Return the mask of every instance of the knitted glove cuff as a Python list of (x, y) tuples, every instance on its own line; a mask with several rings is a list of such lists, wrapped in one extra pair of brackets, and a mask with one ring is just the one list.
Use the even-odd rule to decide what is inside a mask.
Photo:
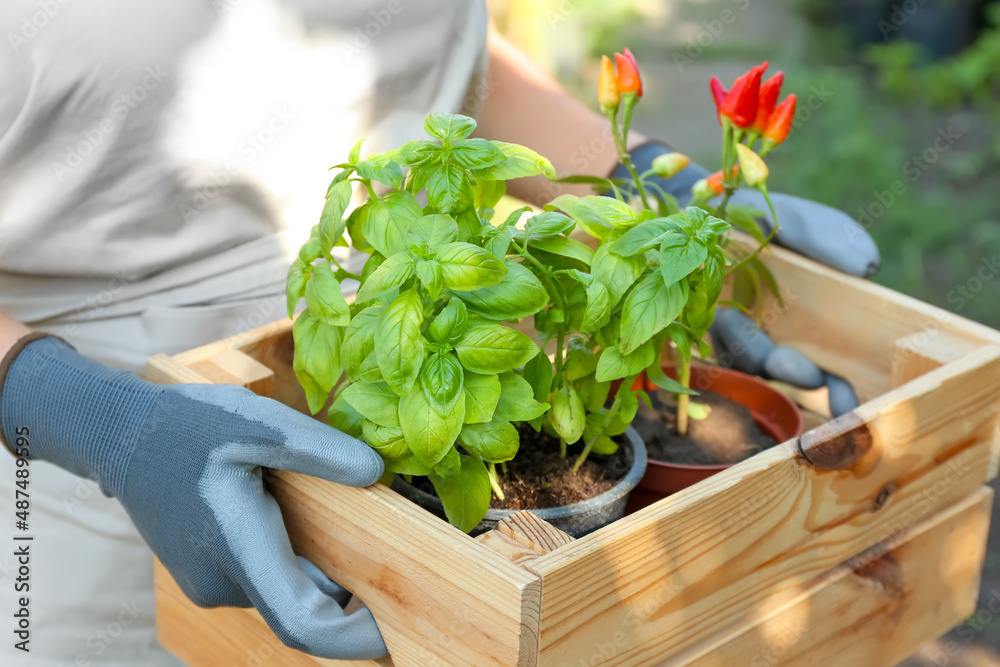
[(66, 342), (55, 337), (37, 336), (26, 342), (23, 338), (12, 351), (0, 389), (0, 432), (8, 446), (18, 442), (17, 452), (33, 459), (48, 460), (71, 472), (98, 481), (104, 494), (120, 497), (128, 462), (146, 420), (163, 388), (143, 381), (131, 372), (113, 370), (80, 355)]
[[(653, 176), (649, 178), (667, 193), (677, 198), (679, 204), (682, 208), (691, 200), (691, 188), (700, 179), (709, 176), (709, 171), (692, 161), (688, 166), (669, 179)], [(653, 160), (662, 154), (674, 152), (674, 149), (664, 142), (653, 140), (640, 145), (630, 151), (631, 160), (639, 175), (651, 168)], [(623, 180), (626, 184), (623, 189), (633, 195), (635, 191), (631, 176), (624, 165), (618, 164), (608, 178)]]

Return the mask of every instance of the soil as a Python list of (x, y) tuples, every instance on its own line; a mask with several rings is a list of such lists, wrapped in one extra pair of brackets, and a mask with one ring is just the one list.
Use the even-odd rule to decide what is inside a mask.
[(648, 391), (653, 409), (641, 401), (633, 425), (646, 443), (649, 459), (657, 461), (686, 464), (704, 465), (736, 463), (777, 444), (775, 440), (762, 432), (755, 422), (749, 409), (742, 405), (712, 392), (703, 392), (691, 401), (709, 405), (711, 409), (706, 419), (689, 419), (688, 435), (683, 437), (676, 435), (676, 402), (673, 394), (662, 390)]

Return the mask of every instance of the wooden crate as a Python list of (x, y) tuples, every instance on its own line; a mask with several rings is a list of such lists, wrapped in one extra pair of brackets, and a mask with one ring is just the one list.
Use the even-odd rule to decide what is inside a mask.
[[(778, 248), (764, 254), (785, 292), (786, 304), (767, 303), (764, 324), (774, 340), (796, 347), (825, 368), (851, 380), (864, 404), (855, 410), (583, 538), (572, 540), (542, 522), (521, 516), (473, 540), (383, 486), (347, 488), (306, 476), (276, 471), (269, 486), (281, 505), (294, 548), (365, 601), (378, 622), (393, 659), (364, 664), (398, 665), (709, 665), (892, 665), (970, 615), (976, 602), (993, 493), (983, 484), (995, 476), (1000, 445), (1000, 333), (879, 286), (843, 275)], [(333, 665), (339, 662), (314, 658), (283, 647), (253, 609), (200, 609), (188, 601), (162, 567), (157, 567), (157, 615), (160, 641), (188, 665)], [(149, 378), (159, 383), (231, 381), (304, 411), (305, 400), (291, 370), (291, 323), (283, 321), (173, 357), (157, 356), (148, 361)]]

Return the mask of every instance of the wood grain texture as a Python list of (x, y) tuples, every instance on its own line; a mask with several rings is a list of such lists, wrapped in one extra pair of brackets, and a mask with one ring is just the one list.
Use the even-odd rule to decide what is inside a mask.
[(269, 368), (240, 350), (236, 349), (227, 349), (208, 358), (191, 363), (188, 367), (214, 383), (224, 383), (244, 386), (260, 396), (274, 397), (275, 373)]
[(510, 515), (499, 522), (497, 528), (499, 532), (524, 545), (540, 554), (546, 553), (574, 541), (571, 536), (528, 511), (521, 511)]
[(997, 415), (996, 379), (1000, 373), (1000, 347), (986, 347), (857, 409), (872, 434), (872, 448), (849, 468), (825, 471), (798, 457), (794, 443), (783, 444), (532, 562), (531, 567), (543, 577), (540, 665), (587, 664), (597, 650), (597, 638), (617, 638), (613, 663), (620, 665), (652, 664), (699, 641), (751, 611), (771, 597), (789, 591), (976, 490), (985, 480)]
[(787, 594), (770, 599), (741, 620), (680, 655), (674, 656), (666, 663), (673, 666), (724, 667), (739, 665), (778, 667), (785, 665), (863, 665), (867, 667), (891, 667), (933, 638), (953, 627), (974, 613), (994, 493), (987, 486), (982, 488), (899, 534)]
[(974, 349), (967, 340), (956, 337), (945, 332), (937, 332), (934, 336), (924, 332), (917, 332), (897, 339), (894, 343), (889, 385), (893, 388), (898, 387), (930, 371), (957, 360)]

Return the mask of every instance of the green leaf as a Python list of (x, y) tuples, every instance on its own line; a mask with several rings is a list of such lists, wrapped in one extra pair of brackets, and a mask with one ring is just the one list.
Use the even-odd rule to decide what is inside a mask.
[(443, 504), (446, 516), (451, 524), (466, 533), (474, 529), (485, 516), (490, 504), (491, 490), (488, 471), (480, 459), (469, 456), (461, 456), (461, 470), (456, 474), (446, 478), (434, 474), (430, 477), (436, 492)]
[(329, 263), (323, 262), (314, 267), (312, 278), (307, 284), (305, 294), (307, 306), (314, 315), (328, 324), (341, 327), (346, 326), (350, 323), (350, 309), (342, 293), (340, 283), (336, 278)]
[(441, 166), (432, 173), (427, 183), (427, 194), (430, 205), (440, 212), (445, 213), (463, 211), (472, 207), (473, 201), (473, 192), (466, 170), (456, 164), (449, 163)]
[(453, 446), (462, 427), (464, 416), (464, 402), (457, 404), (456, 409), (446, 416), (439, 414), (431, 404), (421, 387), (415, 387), (413, 391), (401, 400), (399, 407), (400, 423), (408, 446), (421, 463), (430, 466), (436, 465)]
[(415, 178), (418, 182), (414, 188), (412, 182), (406, 185), (411, 192), (418, 192), (422, 187), (419, 181), (426, 179), (428, 173), (426, 170), (434, 168), (440, 164), (446, 152), (440, 144), (426, 140), (406, 142), (396, 152), (399, 163), (405, 166), (415, 167), (410, 172), (411, 178)]
[(622, 421), (628, 423), (632, 421), (636, 414), (638, 406), (638, 400), (629, 383), (622, 382), (616, 394), (616, 400), (620, 403), (619, 414)]
[(378, 328), (379, 319), (385, 308), (381, 303), (364, 309), (354, 317), (344, 332), (343, 341), (341, 347), (341, 354), (343, 369), (352, 380), (358, 380), (360, 373), (361, 365), (374, 350), (375, 335)]
[(579, 261), (590, 267), (594, 257), (594, 251), (584, 243), (564, 236), (555, 236), (540, 238), (532, 238), (529, 243), (530, 247)]
[(493, 141), (492, 143), (502, 152), (507, 159), (493, 166), (474, 171), (476, 178), (503, 181), (542, 174), (551, 179), (556, 177), (555, 170), (550, 161), (537, 153), (523, 146), (506, 142)]
[(635, 226), (610, 245), (610, 251), (615, 254), (628, 257), (653, 249), (659, 245), (659, 238), (668, 231), (677, 229), (676, 224), (669, 218), (654, 218)]
[(519, 367), (540, 352), (538, 346), (526, 335), (513, 329), (497, 324), (470, 324), (469, 328), (455, 344), (455, 349), (462, 364), (469, 371), (482, 374), (497, 374)]
[(712, 215), (703, 209), (696, 207), (688, 206), (684, 212), (692, 222), (692, 228), (697, 235), (702, 236), (704, 232), (706, 236), (715, 236), (726, 233), (730, 228), (730, 224), (726, 221)]
[(549, 304), (549, 295), (540, 281), (532, 272), (519, 263), (508, 259), (505, 263), (507, 274), (500, 282), (492, 286), (472, 291), (455, 292), (455, 296), (463, 300), (472, 312), (488, 319), (498, 321), (506, 320), (511, 321), (533, 315)]
[(552, 379), (554, 374), (552, 364), (547, 355), (542, 353), (535, 356), (524, 365), (523, 376), (533, 389), (533, 396), (535, 400), (542, 402), (547, 401), (551, 388)]
[(656, 352), (651, 341), (647, 341), (630, 354), (625, 355), (616, 347), (604, 349), (600, 356), (596, 373), (596, 379), (601, 382), (613, 380), (639, 374), (643, 370), (655, 361)]
[(408, 228), (423, 215), (420, 205), (410, 193), (403, 191), (393, 191), (383, 197), (373, 200), (368, 204), (369, 208), (361, 226), (365, 239), (381, 254), (387, 257), (408, 250), (411, 243), (407, 233)]
[(655, 271), (639, 282), (626, 298), (622, 311), (619, 346), (622, 353), (629, 354), (662, 330), (680, 315), (687, 301), (688, 295), (687, 283), (683, 280), (666, 286), (659, 272)]
[(367, 203), (353, 210), (349, 216), (346, 225), (348, 234), (355, 249), (361, 252), (370, 255), (376, 251), (368, 242), (363, 233), (363, 227), (367, 218), (371, 205)]
[(449, 289), (466, 291), (480, 289), (497, 284), (504, 278), (507, 270), (503, 262), (486, 250), (471, 244), (462, 242), (455, 242), (444, 245), (436, 251), (436, 260), (441, 263), (444, 286)]
[(638, 223), (638, 213), (629, 205), (614, 198), (597, 195), (590, 195), (582, 197), (571, 195), (560, 195), (547, 206), (562, 210), (572, 218), (589, 234), (594, 237), (602, 240), (606, 239), (614, 228), (628, 228)]
[(493, 418), (498, 404), (501, 391), (500, 379), (495, 375), (482, 375), (466, 371), (464, 384), (465, 392), (465, 415), (464, 420), (466, 424), (490, 422)]
[(401, 475), (416, 476), (427, 476), (431, 474), (432, 468), (421, 463), (416, 456), (409, 454), (398, 459), (385, 461), (385, 469), (387, 473), (393, 473)]
[(450, 155), (454, 163), (467, 170), (476, 170), (488, 168), (498, 164), (506, 159), (503, 152), (486, 139), (478, 138), (462, 139), (454, 142)]
[(458, 437), (458, 443), (488, 463), (499, 463), (511, 460), (515, 455), (519, 446), (519, 435), (517, 429), (507, 421), (496, 419), (490, 422), (465, 425)]
[(437, 261), (431, 260), (420, 260), (416, 265), (416, 273), (421, 283), (427, 291), (431, 299), (437, 299), (443, 288), (443, 273), (441, 265)]
[(506, 185), (503, 181), (491, 180), (480, 178), (476, 178), (473, 183), (474, 206), (478, 208), (484, 207), (493, 209), (506, 193)]
[(346, 226), (343, 216), (350, 202), (352, 191), (352, 184), (348, 181), (343, 181), (335, 186), (327, 196), (319, 224), (319, 238), (323, 249), (328, 252), (342, 236)]
[(392, 160), (387, 154), (373, 156), (367, 160), (359, 162), (357, 166), (357, 173), (362, 177), (383, 183), (397, 189), (402, 189), (403, 181), (403, 173), (399, 164)]
[(547, 403), (536, 402), (533, 388), (525, 379), (513, 372), (506, 372), (499, 375), (501, 386), (500, 397), (494, 415), (494, 419), (517, 422), (535, 419), (545, 413), (549, 406)]
[(409, 226), (408, 231), (413, 239), (426, 243), (429, 248), (433, 250), (444, 244), (455, 241), (458, 236), (458, 227), (456, 222), (452, 217), (442, 214), (430, 214), (418, 218)]
[(286, 301), (288, 317), (293, 319), (295, 310), (300, 300), (305, 294), (306, 286), (311, 268), (306, 263), (296, 259), (291, 265), (288, 272), (286, 280)]
[(582, 378), (595, 372), (598, 360), (597, 355), (587, 346), (582, 338), (578, 336), (572, 336), (567, 343), (566, 361), (564, 368), (564, 375), (567, 380), (572, 381)]
[(603, 327), (609, 322), (614, 305), (611, 300), (611, 295), (607, 287), (601, 282), (596, 280), (586, 289), (587, 303), (581, 327), (581, 332), (593, 332)]
[(376, 425), (386, 427), (395, 427), (399, 426), (398, 408), (400, 399), (385, 382), (374, 383), (362, 382), (356, 382), (346, 387), (339, 397), (346, 402), (364, 418)]
[(424, 118), (424, 129), (427, 134), (438, 139), (443, 142), (453, 142), (469, 136), (474, 130), (477, 124), (474, 119), (464, 115), (448, 113), (430, 113)]
[(364, 303), (391, 289), (401, 286), (413, 275), (416, 263), (412, 256), (407, 253), (399, 253), (387, 258), (376, 268), (374, 272), (363, 281), (358, 291), (356, 301), (360, 303)]
[(432, 355), (423, 364), (420, 375), (420, 382), (430, 404), (443, 417), (448, 415), (462, 396), (464, 381), (464, 371), (458, 360), (452, 354), (439, 352)]
[(646, 261), (642, 256), (622, 257), (611, 253), (608, 245), (602, 244), (595, 253), (591, 268), (591, 273), (596, 280), (602, 283), (607, 287), (609, 294), (609, 302), (612, 307), (617, 304), (619, 300), (641, 275), (646, 267)]
[(384, 378), (378, 363), (377, 355), (374, 348), (369, 355), (363, 361), (359, 369), (358, 376), (360, 381), (371, 382), (384, 382)]
[(593, 446), (591, 451), (596, 454), (603, 455), (611, 455), (617, 452), (619, 447), (611, 438), (605, 435), (603, 435), (598, 437)]
[(562, 440), (568, 444), (572, 444), (578, 441), (582, 435), (586, 422), (584, 408), (582, 402), (574, 388), (570, 386), (564, 386), (553, 393), (551, 407), (548, 414), (551, 425)]
[(500, 260), (504, 261), (508, 252), (511, 243), (517, 231), (512, 227), (505, 227), (498, 230), (495, 234), (490, 237), (485, 246), (487, 250)]
[(445, 455), (433, 468), (435, 476), (446, 478), (456, 475), (461, 471), (461, 460), (458, 451), (455, 447), (451, 447), (446, 451)]
[(369, 446), (376, 450), (384, 460), (400, 459), (410, 453), (402, 431), (399, 426), (385, 427), (376, 425), (366, 420), (362, 422), (362, 438)]
[(607, 400), (610, 389), (610, 382), (597, 382), (595, 375), (589, 375), (575, 383), (575, 387), (583, 403), (586, 410), (590, 413), (595, 413), (603, 408)]
[(309, 408), (312, 414), (316, 414), (324, 405), (342, 373), (340, 362), (341, 329), (314, 317), (308, 308), (298, 316), (293, 326), (294, 355), (293, 360), (293, 369), (306, 394)]
[(362, 415), (355, 410), (344, 400), (342, 394), (335, 399), (327, 413), (327, 419), (330, 426), (354, 438), (361, 438), (363, 434), (362, 425)]
[(708, 252), (707, 247), (696, 239), (689, 237), (682, 232), (669, 232), (661, 243), (660, 250), (660, 269), (665, 283), (669, 285), (685, 277), (698, 268), (706, 259)]
[(658, 387), (664, 390), (674, 393), (680, 393), (692, 395), (697, 395), (698, 392), (685, 387), (681, 383), (666, 375), (661, 368), (654, 364), (647, 369), (647, 376), (649, 380)]
[(452, 298), (430, 324), (428, 332), (433, 340), (440, 343), (453, 343), (465, 332), (468, 322), (467, 309), (465, 305), (460, 299)]
[(350, 152), (348, 162), (353, 165), (357, 163), (359, 159), (362, 145), (366, 139), (361, 139), (353, 146)]
[(298, 260), (310, 266), (322, 253), (321, 244), (317, 237), (313, 236), (300, 248)]
[(727, 209), (726, 214), (727, 220), (735, 227), (747, 233), (759, 242), (763, 242), (766, 236), (757, 220), (760, 217), (764, 217), (764, 213), (750, 206), (737, 206), (730, 203)]
[(525, 225), (524, 238), (538, 237), (536, 238), (556, 236), (569, 233), (574, 229), (575, 225), (574, 221), (569, 217), (556, 211), (547, 211), (530, 217)]
[(423, 306), (421, 298), (416, 289), (410, 289), (402, 294), (388, 306), (381, 316), (375, 342), (375, 349), (383, 377), (392, 389), (401, 397), (409, 394), (418, 376), (425, 351), (425, 344), (420, 332), (423, 319)]

